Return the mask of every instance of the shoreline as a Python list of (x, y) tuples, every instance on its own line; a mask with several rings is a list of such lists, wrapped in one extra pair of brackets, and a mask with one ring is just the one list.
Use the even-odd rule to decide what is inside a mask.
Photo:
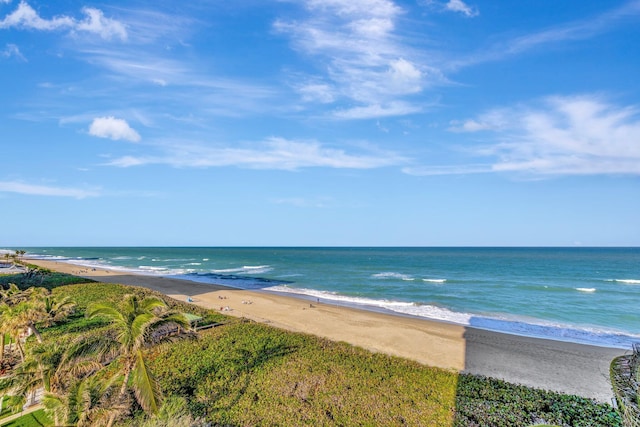
[(624, 354), (624, 349), (597, 346), (540, 338), (535, 338), (474, 328), (440, 321), (314, 301), (308, 298), (278, 294), (274, 292), (243, 290), (226, 286), (191, 281), (184, 279), (149, 276), (81, 266), (64, 262), (35, 259), (27, 259), (30, 263), (53, 270), (107, 283), (117, 283), (150, 288), (183, 302), (190, 298), (192, 303), (237, 317), (242, 317), (291, 331), (306, 333), (337, 341), (342, 341), (373, 351), (401, 357), (434, 367), (497, 378), (514, 383), (586, 397), (610, 404), (613, 395), (608, 378), (609, 364), (614, 357)]

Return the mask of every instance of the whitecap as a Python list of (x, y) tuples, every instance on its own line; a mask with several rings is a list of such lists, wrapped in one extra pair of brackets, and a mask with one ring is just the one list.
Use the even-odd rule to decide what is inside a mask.
[(379, 300), (368, 298), (342, 295), (334, 292), (300, 288), (293, 288), (286, 286), (275, 286), (264, 289), (277, 292), (303, 295), (319, 299), (324, 302), (373, 308), (385, 309), (393, 312), (483, 329), (518, 335), (589, 344), (610, 347), (627, 348), (640, 339), (640, 335), (635, 335), (620, 331), (551, 322), (540, 319), (525, 319), (514, 316), (498, 316), (492, 317), (466, 312), (459, 312), (443, 307), (427, 303), (419, 303), (385, 300)]
[(145, 271), (164, 271), (168, 269), (165, 267), (146, 266), (139, 266), (138, 269)]
[(627, 284), (640, 284), (640, 280), (636, 279), (614, 279), (615, 282)]
[(444, 283), (448, 280), (444, 279), (432, 279), (424, 278), (422, 279), (424, 282), (433, 283)]
[(578, 291), (588, 293), (592, 293), (596, 292), (597, 289), (595, 288), (584, 288), (578, 287), (580, 288), (574, 288)]
[(375, 279), (388, 280), (400, 280), (411, 281), (415, 279), (409, 275), (404, 274), (395, 272), (380, 272), (382, 273), (377, 273), (372, 275), (371, 277)]

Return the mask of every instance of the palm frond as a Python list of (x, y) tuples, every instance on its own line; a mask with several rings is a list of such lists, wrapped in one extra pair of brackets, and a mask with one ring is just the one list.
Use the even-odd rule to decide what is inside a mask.
[(160, 405), (161, 395), (159, 385), (146, 365), (141, 350), (138, 350), (136, 356), (136, 361), (132, 373), (134, 388), (134, 393), (138, 402), (146, 412), (156, 413)]
[(96, 303), (88, 306), (86, 312), (86, 317), (91, 318), (100, 317), (104, 317), (108, 320), (112, 322), (125, 322), (123, 314), (116, 308), (112, 305), (107, 303)]

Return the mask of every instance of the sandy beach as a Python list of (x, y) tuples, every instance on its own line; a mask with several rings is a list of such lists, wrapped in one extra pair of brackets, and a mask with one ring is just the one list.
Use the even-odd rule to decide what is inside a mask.
[(338, 341), (342, 341), (370, 350), (410, 359), (430, 366), (488, 376), (534, 387), (578, 395), (610, 403), (613, 396), (608, 375), (611, 359), (626, 352), (620, 349), (600, 347), (498, 333), (424, 319), (350, 308), (264, 292), (240, 290), (223, 286), (206, 284), (177, 279), (123, 273), (100, 269), (91, 269), (66, 263), (30, 259), (29, 262), (49, 269), (72, 274), (107, 283), (117, 283), (151, 288), (178, 300), (187, 301), (210, 309), (221, 310), (226, 314), (249, 319), (293, 331), (308, 333)]

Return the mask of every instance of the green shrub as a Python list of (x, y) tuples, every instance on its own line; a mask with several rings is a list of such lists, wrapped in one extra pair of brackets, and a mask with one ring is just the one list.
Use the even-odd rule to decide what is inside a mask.
[(0, 275), (0, 286), (7, 288), (9, 283), (14, 283), (21, 289), (25, 289), (31, 287), (42, 287), (51, 290), (58, 287), (63, 286), (80, 283), (94, 282), (91, 280), (71, 275), (38, 268), (26, 273), (22, 273), (6, 275)]
[(620, 417), (609, 404), (601, 404), (589, 399), (516, 385), (495, 379), (470, 375), (461, 375), (458, 383), (455, 426), (526, 426), (543, 421), (547, 423), (572, 426), (602, 426), (613, 427), (622, 425)]

